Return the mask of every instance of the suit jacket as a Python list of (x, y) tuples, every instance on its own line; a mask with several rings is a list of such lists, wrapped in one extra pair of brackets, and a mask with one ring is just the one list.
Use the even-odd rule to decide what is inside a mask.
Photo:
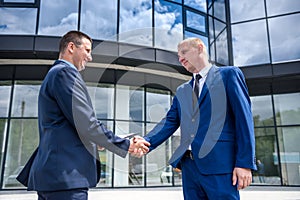
[(74, 66), (70, 66), (66, 61), (57, 60), (49, 71), (41, 86), (38, 99), (38, 115), (40, 140), (38, 148), (29, 160), (20, 174), (17, 179), (31, 190), (42, 191), (53, 191), (80, 188), (88, 188), (96, 186), (100, 176), (100, 165), (97, 147), (99, 145), (123, 157), (126, 156), (129, 145), (129, 140), (117, 137), (100, 122), (97, 119), (93, 109), (91, 100), (84, 82), (80, 74)]
[(215, 174), (232, 173), (234, 167), (256, 169), (255, 154), (255, 140), (253, 120), (251, 110), (251, 104), (244, 78), (242, 73), (239, 68), (230, 66), (220, 68), (213, 65), (208, 73), (201, 93), (197, 103), (193, 103), (193, 80), (185, 83), (178, 87), (171, 106), (165, 118), (152, 129), (144, 138), (151, 144), (150, 150), (154, 149), (169, 137), (180, 127), (181, 133), (181, 137), (180, 146), (176, 149), (169, 162), (174, 167), (180, 168), (180, 160), (190, 144), (195, 162), (201, 173), (206, 174)]

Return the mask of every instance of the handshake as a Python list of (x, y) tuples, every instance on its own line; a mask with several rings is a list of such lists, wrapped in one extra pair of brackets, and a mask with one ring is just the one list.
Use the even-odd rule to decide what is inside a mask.
[(140, 158), (141, 157), (149, 152), (149, 149), (150, 143), (146, 141), (143, 137), (138, 136), (134, 136), (134, 137), (130, 139), (130, 145), (128, 151), (132, 156)]

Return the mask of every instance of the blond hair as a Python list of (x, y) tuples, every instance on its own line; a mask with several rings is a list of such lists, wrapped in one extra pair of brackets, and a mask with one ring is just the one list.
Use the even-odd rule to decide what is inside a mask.
[(203, 41), (200, 38), (192, 37), (190, 38), (185, 39), (178, 44), (177, 48), (179, 49), (180, 47), (183, 43), (187, 43), (189, 46), (197, 48), (200, 43), (203, 47), (203, 52), (206, 58), (208, 59), (209, 57), (207, 50), (207, 48)]

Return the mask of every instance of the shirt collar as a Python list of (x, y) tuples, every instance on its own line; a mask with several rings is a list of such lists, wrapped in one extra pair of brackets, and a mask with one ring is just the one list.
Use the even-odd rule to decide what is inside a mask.
[(59, 59), (59, 60), (64, 62), (71, 66), (73, 68), (77, 70), (77, 68), (71, 63), (63, 59)]
[(208, 73), (211, 67), (211, 65), (207, 66), (206, 66), (198, 73), (194, 73), (193, 76), (195, 80), (196, 75), (199, 74), (200, 74), (202, 78), (206, 76)]

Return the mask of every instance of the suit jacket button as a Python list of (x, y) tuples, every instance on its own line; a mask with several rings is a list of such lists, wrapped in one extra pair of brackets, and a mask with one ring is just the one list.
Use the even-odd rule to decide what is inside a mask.
[(194, 138), (194, 134), (191, 134), (191, 138)]
[(193, 117), (192, 122), (195, 122), (195, 119)]

